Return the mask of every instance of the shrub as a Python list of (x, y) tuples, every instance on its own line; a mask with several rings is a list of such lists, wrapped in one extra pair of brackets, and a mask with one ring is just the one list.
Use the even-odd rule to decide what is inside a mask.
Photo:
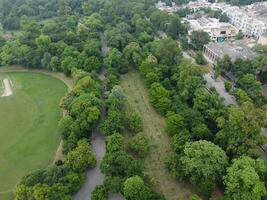
[(149, 150), (149, 140), (148, 136), (147, 136), (143, 133), (139, 133), (131, 139), (129, 143), (129, 146), (130, 150), (131, 150), (139, 156), (141, 157), (145, 157), (148, 154)]
[(96, 186), (92, 192), (91, 196), (91, 200), (107, 200), (108, 198), (108, 194), (105, 187), (103, 185), (100, 185)]

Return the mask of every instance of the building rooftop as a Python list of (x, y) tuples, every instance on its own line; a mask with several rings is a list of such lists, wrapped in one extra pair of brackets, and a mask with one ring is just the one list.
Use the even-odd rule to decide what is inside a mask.
[(230, 23), (220, 22), (219, 23), (219, 19), (213, 18), (208, 18), (200, 17), (202, 18), (194, 19), (189, 19), (188, 22), (189, 22), (192, 29), (195, 30), (200, 30), (208, 28), (222, 28), (233, 27)]
[(210, 43), (206, 45), (205, 46), (215, 53), (217, 55), (222, 58), (225, 55), (229, 55), (230, 57), (233, 61), (239, 58), (246, 59), (252, 59), (256, 57), (257, 55), (252, 49), (255, 43), (253, 40), (253, 44), (251, 40), (240, 40), (238, 41), (231, 42), (217, 43)]

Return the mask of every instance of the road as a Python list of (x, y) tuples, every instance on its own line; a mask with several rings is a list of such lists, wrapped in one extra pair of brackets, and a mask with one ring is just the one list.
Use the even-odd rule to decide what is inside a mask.
[(215, 80), (215, 79), (212, 78), (212, 73), (210, 72), (204, 75), (204, 79), (206, 80), (206, 86), (209, 90), (212, 87), (214, 87), (219, 94), (224, 100), (225, 105), (237, 105), (237, 103), (234, 96), (230, 95), (225, 89), (224, 85), (224, 81), (220, 79)]
[[(224, 85), (224, 81), (220, 78), (214, 79), (212, 74), (213, 74), (209, 69), (209, 72), (205, 74), (204, 74), (203, 78), (204, 78), (206, 82), (206, 86), (209, 90), (212, 87), (214, 87), (219, 94), (224, 100), (225, 105), (237, 105), (237, 103), (234, 96), (230, 95), (225, 89)], [(187, 52), (183, 52), (183, 56), (188, 59), (190, 59), (195, 65), (195, 61), (194, 58), (191, 57)]]
[[(101, 160), (102, 160), (105, 154), (106, 144), (105, 137), (100, 133), (99, 128), (96, 128), (92, 133), (92, 148), (96, 155), (97, 160), (97, 164), (95, 168), (89, 169), (87, 170), (86, 175), (86, 179), (84, 184), (82, 188), (73, 196), (73, 200), (90, 200), (91, 198), (91, 193), (95, 187), (95, 186), (103, 184), (105, 177), (103, 173), (101, 172), (100, 167)], [(102, 33), (101, 36), (102, 53), (103, 57), (106, 56), (109, 50), (109, 49)], [(118, 194), (109, 193), (109, 195), (108, 200), (124, 200), (123, 196), (122, 195), (118, 193)], [(103, 65), (99, 74), (99, 78), (103, 83), (105, 76), (105, 69), (104, 65)], [(102, 108), (101, 113), (101, 117), (100, 121), (102, 121), (105, 115), (105, 108)], [(104, 87), (102, 90), (102, 95), (104, 91)]]

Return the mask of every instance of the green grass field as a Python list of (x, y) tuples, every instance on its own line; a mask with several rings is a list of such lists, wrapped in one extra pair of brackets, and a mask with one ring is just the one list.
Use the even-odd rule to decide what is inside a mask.
[(43, 168), (53, 161), (54, 155), (60, 140), (60, 136), (58, 128), (58, 122), (61, 116), (62, 112), (59, 107), (60, 100), (67, 93), (67, 87), (63, 82), (53, 77), (39, 73), (25, 72), (11, 72), (7, 73), (0, 73), (0, 81), (1, 83), (0, 90), (2, 90), (2, 79), (9, 78), (13, 84), (13, 95), (8, 97), (0, 97), (0, 199), (3, 200), (11, 198), (11, 194), (16, 184), (22, 176), (36, 169)]
[(171, 175), (165, 166), (165, 158), (167, 154), (171, 151), (170, 143), (170, 139), (168, 135), (165, 130), (166, 124), (165, 119), (155, 111), (155, 110), (150, 104), (147, 90), (137, 71), (132, 71), (122, 77), (121, 86), (123, 90), (126, 95), (131, 108), (132, 108), (142, 116), (144, 124), (144, 132), (150, 137), (151, 143), (150, 153), (149, 154), (144, 161), (145, 168), (145, 172), (155, 181), (155, 186), (157, 191), (162, 193), (169, 200), (185, 200), (189, 198), (190, 194), (195, 193), (194, 189), (191, 185), (177, 182)]

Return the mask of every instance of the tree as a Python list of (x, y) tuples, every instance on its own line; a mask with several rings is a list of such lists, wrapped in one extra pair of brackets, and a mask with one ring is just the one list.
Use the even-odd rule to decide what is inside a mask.
[(216, 183), (220, 182), (225, 171), (225, 169), (228, 164), (227, 157), (224, 151), (218, 146), (210, 142), (203, 140), (194, 142), (188, 143), (184, 146), (183, 155), (180, 160), (181, 160), (182, 169), (184, 174), (189, 180), (192, 184), (196, 185), (199, 190), (208, 196), (212, 192), (216, 185)]
[(168, 23), (166, 32), (174, 39), (180, 38), (179, 37), (180, 35), (184, 35), (186, 32), (187, 31), (185, 27), (181, 22), (180, 18), (177, 16), (172, 16), (170, 22)]
[(151, 51), (153, 54), (157, 59), (160, 64), (168, 65), (172, 65), (176, 63), (179, 59), (180, 53), (181, 52), (178, 45), (176, 41), (170, 38), (165, 38), (163, 39), (157, 40), (152, 43), (151, 47)]
[(217, 64), (215, 68), (216, 72), (216, 75), (224, 75), (229, 71), (231, 70), (232, 66), (231, 58), (227, 55), (226, 54), (223, 58), (223, 59), (217, 61)]
[(232, 88), (233, 87), (231, 82), (229, 81), (225, 81), (224, 84), (225, 90), (228, 92), (230, 92)]
[(244, 38), (244, 35), (242, 31), (241, 32), (241, 29), (235, 37), (236, 40), (240, 40)]
[(106, 149), (107, 153), (111, 153), (119, 151), (122, 151), (123, 149), (123, 136), (119, 133), (115, 133), (110, 136), (108, 136), (107, 140), (107, 144)]
[(186, 123), (185, 125), (184, 119), (180, 114), (172, 113), (174, 112), (171, 112), (167, 113), (167, 131), (171, 136), (172, 134), (172, 136), (176, 134), (180, 131), (185, 129), (186, 127)]
[(105, 187), (101, 185), (97, 185), (99, 186), (96, 186), (92, 192), (91, 196), (91, 200), (106, 200), (108, 199), (108, 195), (107, 191)]
[(149, 90), (152, 105), (161, 113), (163, 114), (167, 112), (170, 108), (171, 104), (170, 94), (168, 90), (167, 90), (159, 83), (153, 83), (151, 86), (151, 87)]
[(182, 99), (189, 102), (192, 101), (195, 94), (195, 92), (198, 88), (202, 88), (204, 84), (203, 73), (203, 71), (201, 67), (196, 65), (192, 65), (189, 61), (184, 61), (176, 68), (173, 69), (178, 71), (176, 72), (178, 73), (174, 73), (172, 77), (171, 77), (173, 81), (176, 81), (178, 90)]
[(150, 198), (151, 193), (149, 189), (145, 186), (144, 182), (141, 177), (137, 176), (134, 176), (129, 178), (124, 182), (124, 186), (123, 188), (124, 194), (127, 200), (149, 200)]
[(130, 112), (128, 115), (126, 121), (127, 119), (127, 126), (130, 131), (134, 133), (137, 133), (142, 131), (143, 129), (143, 121), (139, 114), (138, 114), (134, 112)]
[(191, 44), (191, 45), (194, 50), (202, 51), (204, 45), (210, 42), (210, 38), (209, 34), (203, 31), (193, 31), (190, 36)]
[(133, 137), (129, 142), (129, 148), (140, 157), (145, 158), (149, 151), (149, 140), (148, 136), (144, 133), (139, 133)]
[(94, 124), (96, 123), (100, 116), (100, 114), (101, 100), (90, 94), (83, 94), (73, 100), (70, 106), (69, 114), (74, 120), (77, 124), (82, 133), (86, 134), (87, 131), (90, 131)]
[(107, 176), (119, 177), (121, 178), (128, 177), (136, 175), (138, 175), (142, 176), (143, 174), (142, 175), (141, 163), (133, 158), (133, 157), (129, 155), (123, 151), (118, 151), (114, 152), (105, 154), (100, 166), (102, 172)]
[(244, 154), (254, 157), (259, 155), (259, 146), (263, 144), (262, 136), (260, 136), (260, 128), (264, 125), (266, 118), (265, 112), (259, 108), (255, 108), (253, 104), (248, 102), (245, 102), (239, 106), (233, 106), (229, 108), (228, 113), (228, 117), (225, 119), (218, 120), (219, 127), (223, 129), (216, 134), (216, 139), (218, 144), (225, 149), (230, 158), (235, 158), (240, 156)]
[(263, 161), (259, 159), (255, 160), (247, 156), (243, 156), (237, 159), (234, 159), (232, 164), (227, 170), (226, 176), (224, 176), (225, 194), (227, 198), (235, 200), (243, 199), (244, 200), (257, 199), (261, 199), (266, 196), (266, 189), (264, 181), (262, 179), (264, 173), (266, 177), (266, 166)]
[(261, 102), (262, 92), (262, 88), (261, 84), (256, 78), (253, 74), (247, 74), (241, 78), (238, 82), (238, 84), (242, 90), (246, 91), (250, 98), (251, 98), (256, 101), (256, 102), (260, 104)]
[(196, 55), (195, 59), (197, 64), (204, 65), (208, 64), (207, 63), (206, 59), (205, 58), (202, 53), (203, 52), (197, 52)]
[(128, 70), (128, 66), (127, 62), (123, 57), (122, 53), (117, 49), (116, 48), (112, 48), (109, 52), (107, 56), (104, 60), (105, 65), (109, 68), (115, 69), (120, 73), (126, 73)]
[(125, 48), (124, 47), (123, 54), (124, 56), (127, 61), (129, 61), (129, 63), (133, 66), (137, 67), (141, 62), (142, 58), (142, 52), (141, 48), (138, 43), (134, 42), (129, 43)]
[(66, 157), (66, 163), (73, 171), (80, 172), (84, 172), (87, 168), (92, 167), (94, 167), (96, 164), (96, 158), (93, 152), (92, 151), (91, 146), (88, 141), (84, 140), (80, 140), (77, 145), (77, 147), (68, 153)]
[(77, 68), (78, 67), (77, 64), (76, 59), (72, 58), (74, 57), (69, 56), (64, 58), (63, 59), (61, 62), (61, 68), (65, 75), (69, 76), (71, 75), (71, 71), (73, 68)]
[(193, 108), (197, 110), (202, 113), (205, 118), (214, 121), (212, 122), (216, 122), (216, 119), (219, 117), (223, 116), (225, 112), (225, 107), (223, 101), (223, 100), (216, 91), (209, 91), (205, 88), (200, 88), (195, 91), (195, 97), (193, 101), (194, 103)]
[(123, 117), (121, 111), (113, 108), (110, 108), (108, 111), (106, 118), (102, 124), (101, 129), (102, 132), (107, 136), (111, 135), (116, 132), (120, 133), (121, 131), (122, 133), (123, 125)]

